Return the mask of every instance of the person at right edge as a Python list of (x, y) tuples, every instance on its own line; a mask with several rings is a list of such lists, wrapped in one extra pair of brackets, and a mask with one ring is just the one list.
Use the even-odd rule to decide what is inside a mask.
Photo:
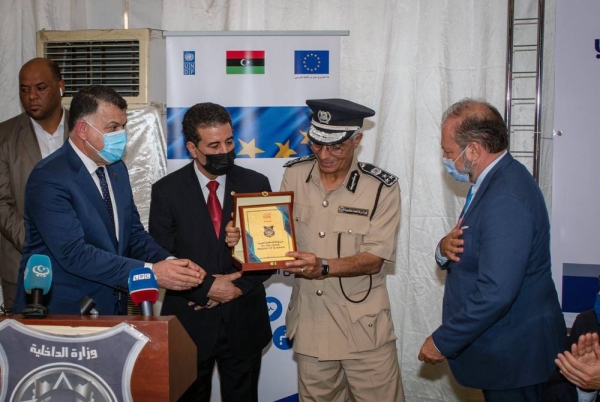
[(543, 402), (594, 402), (599, 400), (598, 396), (600, 389), (600, 358), (598, 340), (598, 334), (600, 334), (600, 292), (597, 293), (593, 309), (583, 311), (576, 316), (568, 336), (566, 349), (555, 361), (558, 366), (550, 381), (545, 388)]
[(397, 177), (371, 164), (357, 161), (356, 151), (362, 139), (363, 118), (375, 115), (373, 110), (344, 99), (306, 100), (313, 113), (308, 136), (314, 154), (287, 162), (280, 191), (294, 191), (293, 217), (298, 251), (286, 253), (297, 260), (286, 262), (286, 271), (296, 274), (286, 319), (287, 336), (292, 339), (298, 365), (299, 401), (343, 402), (348, 401), (404, 401), (404, 397), (385, 277), (385, 266), (394, 261), (400, 214), (400, 193)]
[(543, 387), (554, 371), (554, 358), (564, 347), (566, 328), (551, 271), (549, 219), (545, 202), (539, 187), (528, 170), (507, 151), (508, 139), (506, 126), (498, 110), (486, 102), (466, 99), (451, 106), (444, 114), (442, 121), (441, 143), (445, 168), (456, 180), (472, 183), (463, 212), (454, 228), (439, 243), (435, 254), (439, 267), (447, 271), (443, 304), (442, 325), (425, 340), (418, 356), (419, 360), (435, 365), (447, 358), (453, 375), (461, 385), (481, 389), (486, 402), (532, 402), (541, 400)]

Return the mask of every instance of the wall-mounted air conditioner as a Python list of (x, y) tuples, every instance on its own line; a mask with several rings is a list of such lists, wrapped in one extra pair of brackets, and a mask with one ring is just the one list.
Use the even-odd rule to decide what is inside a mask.
[(166, 85), (165, 40), (161, 31), (148, 29), (115, 29), (111, 30), (37, 31), (37, 55), (55, 60), (60, 66), (66, 88), (63, 104), (69, 104), (74, 93), (84, 86), (98, 84), (110, 86), (122, 95), (127, 101), (130, 107), (151, 103), (161, 105), (166, 103)]

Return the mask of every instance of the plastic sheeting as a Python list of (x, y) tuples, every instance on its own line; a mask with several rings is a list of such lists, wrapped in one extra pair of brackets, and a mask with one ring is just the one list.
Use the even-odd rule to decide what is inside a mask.
[[(169, 0), (162, 3), (162, 25), (163, 30), (350, 30), (350, 37), (342, 37), (342, 96), (373, 108), (378, 113), (367, 127), (360, 151), (360, 160), (370, 161), (399, 176), (402, 192), (401, 225), (395, 269), (388, 278), (405, 392), (407, 401), (465, 401), (481, 399), (481, 392), (460, 387), (454, 380), (446, 363), (430, 366), (418, 363), (417, 354), (424, 339), (440, 324), (445, 274), (436, 268), (433, 255), (437, 242), (456, 223), (467, 189), (446, 175), (441, 162), (440, 137), (440, 120), (443, 110), (454, 102), (465, 97), (484, 98), (504, 111), (506, 32), (507, 1), (457, 0), (422, 1), (410, 0), (216, 0)], [(114, 27), (119, 21), (109, 21), (102, 15), (86, 15), (86, 8), (91, 9), (89, 0), (1, 0), (0, 31), (0, 121), (19, 113), (17, 74), (20, 66), (35, 55), (35, 31), (42, 29), (74, 29)], [(103, 8), (121, 7), (121, 0), (102, 1)], [(142, 174), (141, 188), (147, 189), (150, 181)], [(552, 17), (554, 1), (546, 1)], [(164, 152), (157, 142), (151, 150)], [(148, 145), (141, 133), (138, 144)], [(551, 101), (552, 93), (547, 91), (544, 100)], [(552, 26), (547, 26), (547, 36), (552, 36)], [(160, 169), (148, 173), (160, 176)], [(130, 114), (130, 127), (135, 124)], [(131, 4), (144, 0), (130, 0)], [(544, 73), (552, 74), (551, 68)]]
[(135, 202), (142, 222), (147, 229), (149, 214), (151, 190), (152, 184), (167, 174), (166, 143), (161, 121), (161, 116), (158, 109), (151, 105), (127, 111), (128, 120), (126, 127), (128, 138), (126, 153), (123, 159), (127, 166)]

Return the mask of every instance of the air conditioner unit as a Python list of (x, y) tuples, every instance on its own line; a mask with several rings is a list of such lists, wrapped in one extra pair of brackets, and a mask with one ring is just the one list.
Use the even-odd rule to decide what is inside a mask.
[(83, 87), (94, 84), (98, 84), (110, 86), (123, 96), (131, 107), (152, 103), (163, 106), (166, 102), (166, 56), (165, 41), (162, 31), (147, 29), (114, 29), (110, 30), (37, 31), (37, 56), (49, 58), (56, 61), (60, 66), (66, 89), (63, 104), (69, 104), (73, 95)]

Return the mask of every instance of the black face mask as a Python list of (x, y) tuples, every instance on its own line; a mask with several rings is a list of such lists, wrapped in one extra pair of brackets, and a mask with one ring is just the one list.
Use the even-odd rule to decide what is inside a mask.
[(202, 166), (206, 169), (206, 171), (211, 174), (218, 176), (227, 174), (232, 168), (234, 166), (235, 154), (234, 150), (229, 151), (228, 153), (216, 154), (205, 154), (206, 160), (206, 164)]

